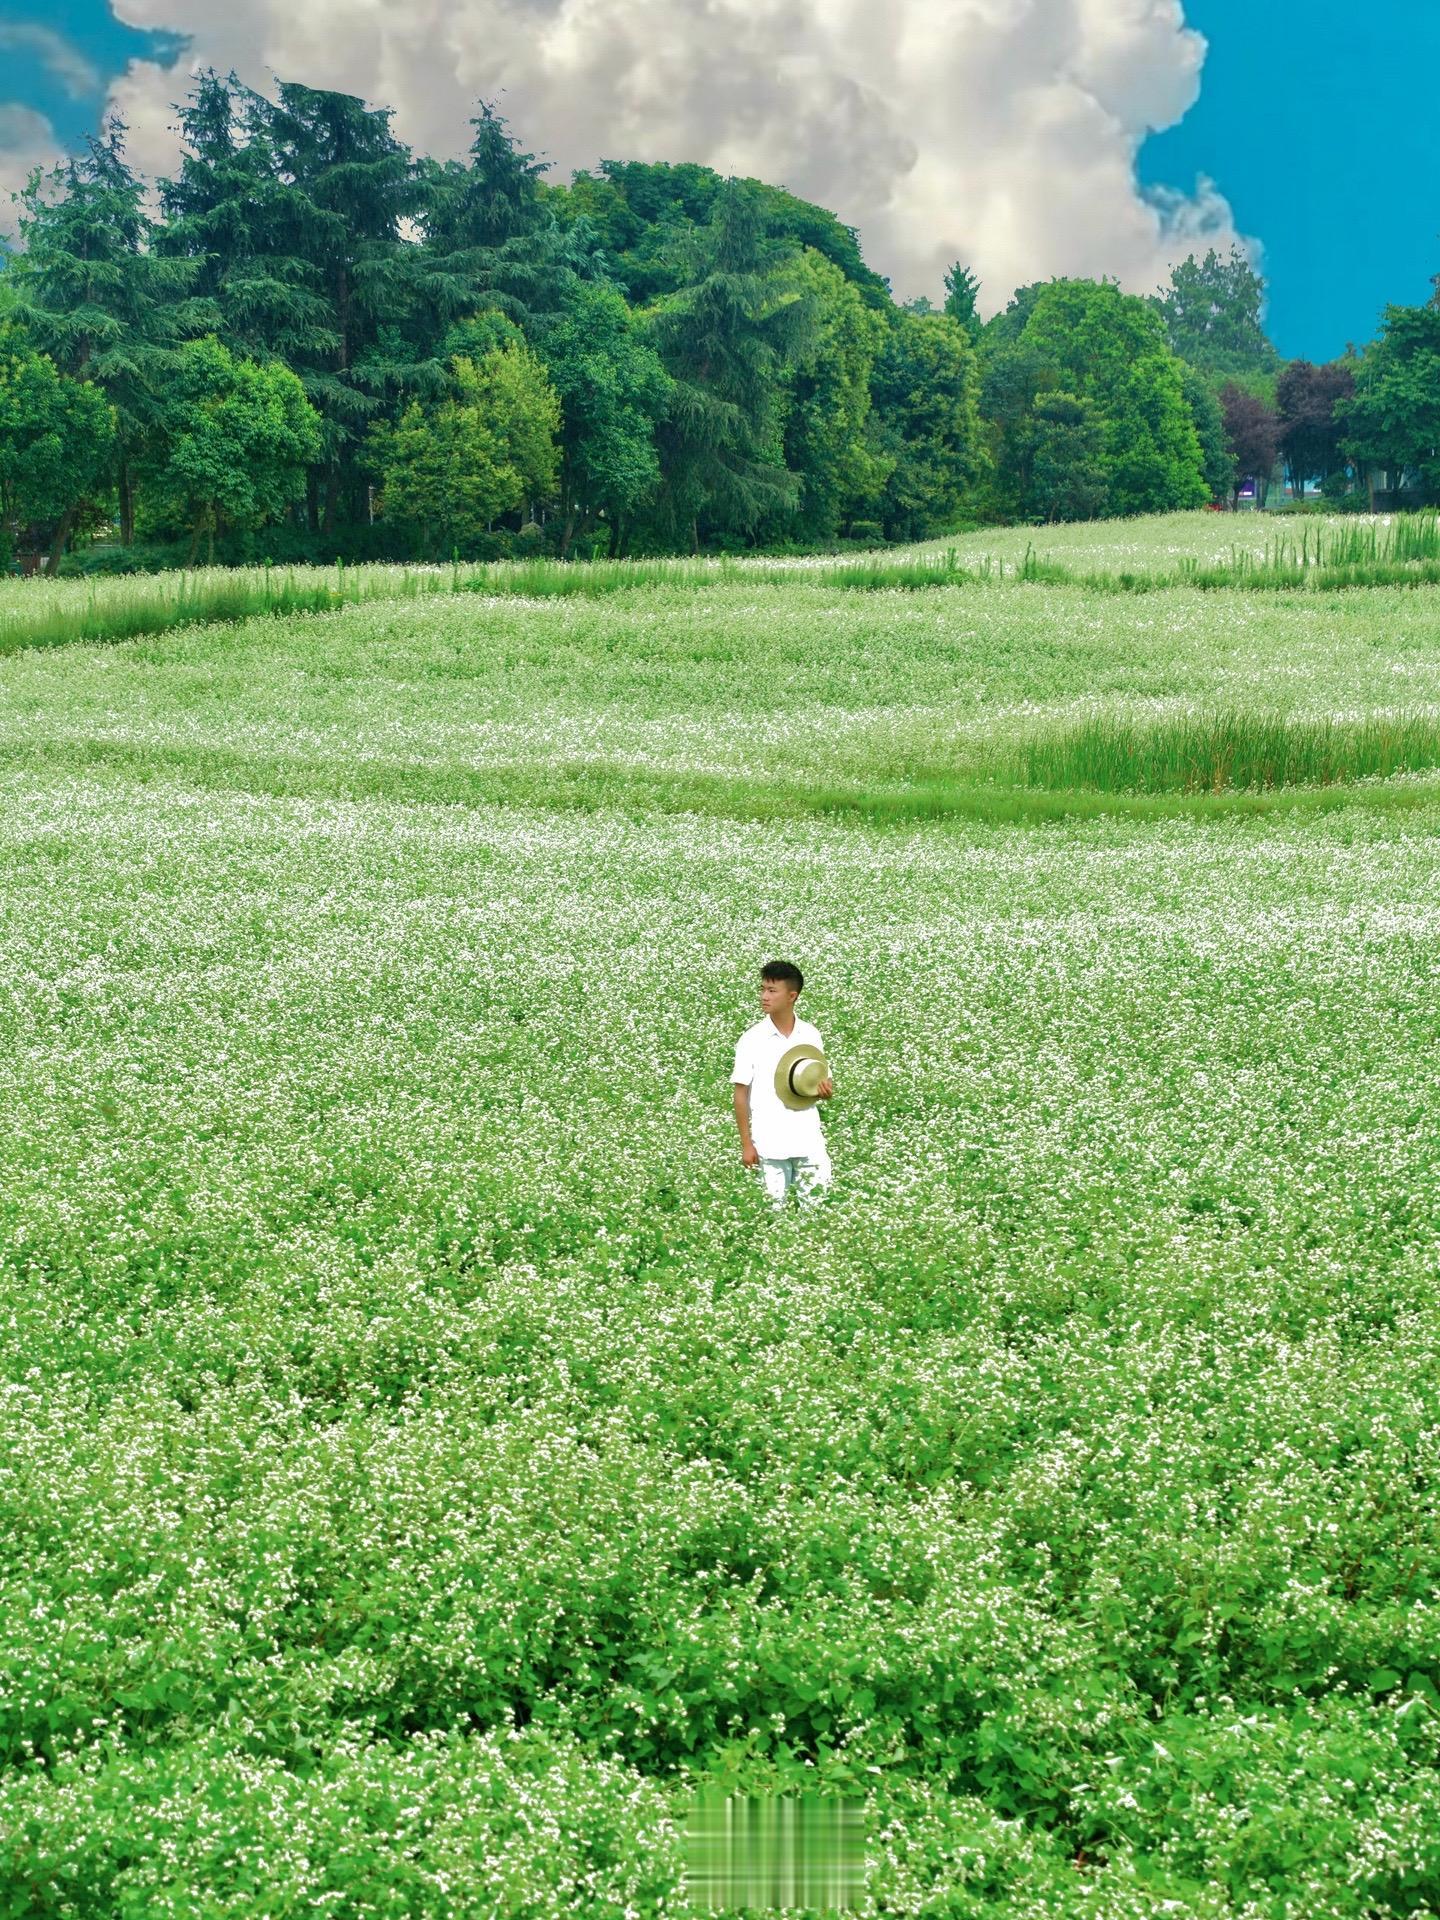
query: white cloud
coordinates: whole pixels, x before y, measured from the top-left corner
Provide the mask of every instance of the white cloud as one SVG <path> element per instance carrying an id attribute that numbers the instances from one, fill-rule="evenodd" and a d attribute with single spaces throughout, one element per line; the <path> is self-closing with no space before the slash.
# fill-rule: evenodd
<path id="1" fill-rule="evenodd" d="M 12 102 L 0 102 L 0 236 L 13 241 L 18 235 L 18 209 L 11 197 L 22 189 L 34 167 L 51 167 L 60 156 L 60 141 L 48 118 L 34 109 Z"/>
<path id="2" fill-rule="evenodd" d="M 1135 152 L 1147 133 L 1177 121 L 1197 95 L 1205 42 L 1185 25 L 1180 0 L 757 0 L 495 0 L 305 0 L 117 0 L 116 12 L 130 24 L 190 35 L 191 71 L 211 64 L 265 90 L 274 74 L 349 91 L 395 108 L 399 135 L 436 155 L 463 151 L 477 97 L 496 98 L 522 143 L 558 163 L 555 178 L 602 157 L 701 161 L 782 183 L 859 227 L 867 258 L 893 278 L 898 294 L 939 293 L 944 268 L 958 257 L 980 273 L 986 310 L 1002 304 L 1016 284 L 1060 273 L 1108 275 L 1147 292 L 1195 245 L 1228 245 L 1235 236 L 1229 207 L 1208 181 L 1191 194 L 1144 194 L 1135 182 Z M 189 88 L 184 72 L 135 62 L 111 92 L 131 126 L 133 158 L 151 172 L 170 172 L 177 158 L 171 104 Z"/>
<path id="3" fill-rule="evenodd" d="M 71 96 L 77 98 L 100 92 L 104 78 L 98 68 L 71 42 L 55 30 L 34 22 L 0 22 L 0 49 L 31 53 L 43 63 Z"/>

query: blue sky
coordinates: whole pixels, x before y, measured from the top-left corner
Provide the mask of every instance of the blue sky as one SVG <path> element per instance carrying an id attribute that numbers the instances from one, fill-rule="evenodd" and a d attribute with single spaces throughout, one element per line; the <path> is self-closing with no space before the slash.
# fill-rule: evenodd
<path id="1" fill-rule="evenodd" d="M 0 0 L 0 37 L 9 28 L 50 30 L 73 49 L 77 59 L 61 67 L 53 50 L 25 41 L 0 47 L 0 97 L 27 105 L 46 115 L 66 145 L 77 143 L 98 124 L 109 80 L 133 58 L 169 59 L 183 44 L 174 36 L 140 32 L 116 22 L 106 0 Z"/>
<path id="2" fill-rule="evenodd" d="M 1179 125 L 1149 139 L 1139 158 L 1142 183 L 1192 191 L 1199 176 L 1209 176 L 1231 204 L 1239 230 L 1260 241 L 1269 288 L 1269 329 L 1283 355 L 1325 359 L 1373 336 L 1385 301 L 1420 302 L 1440 268 L 1440 119 L 1433 107 L 1434 77 L 1440 70 L 1440 0 L 1250 0 L 1186 0 L 1186 19 L 1210 41 L 1199 101 Z M 107 81 L 133 57 L 164 60 L 181 49 L 179 40 L 122 27 L 102 0 L 0 0 L 0 99 L 42 111 L 66 143 L 77 142 L 100 117 Z"/>
<path id="3" fill-rule="evenodd" d="M 1430 277 L 1440 272 L 1440 119 L 1435 106 L 1436 75 L 1440 72 L 1440 3 L 1427 0 L 1186 0 L 1186 19 L 1210 41 L 1199 100 L 1180 125 L 1150 139 L 1141 153 L 1141 180 L 1190 189 L 1198 172 L 1211 176 L 1232 205 L 1239 230 L 1261 242 L 1269 295 L 1268 328 L 1282 355 L 1324 360 L 1373 337 L 1384 303 L 1417 304 L 1430 295 Z"/>

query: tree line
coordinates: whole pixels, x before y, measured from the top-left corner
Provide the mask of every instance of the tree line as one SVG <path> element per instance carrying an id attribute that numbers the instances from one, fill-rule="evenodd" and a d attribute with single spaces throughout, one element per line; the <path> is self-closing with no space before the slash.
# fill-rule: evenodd
<path id="1" fill-rule="evenodd" d="M 1433 498 L 1440 486 L 1440 304 L 1387 308 L 1377 341 L 1325 367 L 1281 360 L 1262 330 L 1263 285 L 1241 253 L 1186 260 L 1150 299 L 1087 279 L 1033 283 L 982 324 L 975 275 L 957 262 L 940 304 L 896 301 L 837 215 L 758 180 L 725 178 L 703 165 L 608 161 L 554 184 L 490 104 L 480 103 L 463 161 L 416 156 L 391 132 L 391 113 L 350 96 L 281 81 L 272 97 L 208 71 L 182 108 L 179 170 L 150 192 L 128 161 L 118 118 L 21 193 L 20 243 L 0 271 L 0 551 L 44 550 L 47 566 L 191 564 L 198 559 L 479 558 L 546 550 L 564 556 L 822 547 L 913 540 L 979 523 L 1133 514 L 1225 502 L 1245 475 L 1265 485 L 1278 460 L 1336 495 L 1378 471 Z"/>

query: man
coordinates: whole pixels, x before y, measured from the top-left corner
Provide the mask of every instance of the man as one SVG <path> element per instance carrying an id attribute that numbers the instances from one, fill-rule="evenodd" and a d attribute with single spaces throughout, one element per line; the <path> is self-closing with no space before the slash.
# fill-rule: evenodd
<path id="1" fill-rule="evenodd" d="M 803 1200 L 812 1200 L 830 1183 L 832 1171 L 816 1104 L 834 1094 L 819 1030 L 795 1015 L 795 1004 L 804 983 L 800 969 L 791 962 L 771 961 L 760 969 L 760 1003 L 764 1017 L 739 1038 L 732 1077 L 734 1108 L 740 1136 L 742 1163 L 761 1167 L 768 1196 L 779 1206 L 794 1185 Z"/>

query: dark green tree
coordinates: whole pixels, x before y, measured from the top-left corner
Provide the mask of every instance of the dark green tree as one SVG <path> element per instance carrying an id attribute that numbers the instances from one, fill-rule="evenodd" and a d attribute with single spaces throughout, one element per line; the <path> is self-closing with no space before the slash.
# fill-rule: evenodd
<path id="1" fill-rule="evenodd" d="M 538 329 L 537 344 L 562 408 L 559 477 L 562 557 L 568 554 L 576 533 L 603 521 L 614 541 L 630 518 L 653 500 L 661 480 L 654 432 L 669 403 L 672 385 L 655 348 L 615 287 L 603 283 L 573 279 L 558 310 Z"/>
<path id="2" fill-rule="evenodd" d="M 340 338 L 322 270 L 327 225 L 322 213 L 284 177 L 269 128 L 269 103 L 229 75 L 224 81 L 210 69 L 198 76 L 189 103 L 177 108 L 184 145 L 179 173 L 158 187 L 165 222 L 156 239 L 161 254 L 196 262 L 196 289 L 215 302 L 218 337 L 242 356 L 278 359 L 293 367 L 325 367 L 340 348 Z"/>
<path id="3" fill-rule="evenodd" d="M 1386 306 L 1379 336 L 1358 359 L 1353 395 L 1344 404 L 1343 450 L 1365 468 L 1373 499 L 1376 468 L 1385 470 L 1392 491 L 1398 491 L 1407 473 L 1414 472 L 1428 502 L 1440 501 L 1440 281 L 1437 277 L 1435 296 L 1422 306 Z"/>
<path id="4" fill-rule="evenodd" d="M 1032 414 L 1039 392 L 1054 384 L 1055 376 L 1040 354 L 1017 340 L 1012 341 L 986 334 L 982 336 L 979 358 L 979 413 L 987 458 L 977 480 L 974 505 L 981 518 L 1002 522 L 1024 518 L 1030 483 L 1029 464 L 1034 447 Z"/>
<path id="5" fill-rule="evenodd" d="M 687 285 L 658 304 L 653 320 L 655 345 L 674 384 L 668 411 L 658 430 L 662 483 L 658 526 L 667 540 L 684 539 L 696 550 L 704 538 L 747 535 L 762 518 L 793 509 L 799 494 L 798 478 L 783 463 L 783 433 L 787 378 L 808 352 L 819 320 L 813 288 L 797 270 L 794 247 L 764 238 L 761 207 L 750 188 L 731 180 L 716 197 L 711 223 L 691 236 L 691 276 Z"/>
<path id="6" fill-rule="evenodd" d="M 20 228 L 26 255 L 14 290 L 32 340 L 64 374 L 95 383 L 115 410 L 114 474 L 123 543 L 133 539 L 133 478 L 135 465 L 152 433 L 182 343 L 215 322 L 212 303 L 195 296 L 196 262 L 164 257 L 153 248 L 154 226 L 144 207 L 145 188 L 125 161 L 125 124 L 112 114 L 101 133 L 47 175 L 34 174 L 22 194 Z M 57 551 L 63 551 L 73 521 L 63 518 L 57 532 Z"/>
<path id="7" fill-rule="evenodd" d="M 1052 389 L 1038 396 L 1028 422 L 1029 444 L 1025 465 L 1026 487 L 1024 503 L 1025 518 L 1041 522 L 1072 521 L 1101 517 L 1107 508 L 1109 491 L 1105 428 L 1089 402 L 1076 395 Z"/>
<path id="8" fill-rule="evenodd" d="M 1193 254 L 1173 268 L 1170 281 L 1155 297 L 1170 346 L 1185 361 L 1203 371 L 1217 389 L 1228 377 L 1262 389 L 1270 386 L 1279 370 L 1280 360 L 1263 329 L 1264 283 L 1242 250 L 1234 246 L 1224 258 L 1212 247 L 1202 261 Z"/>
<path id="9" fill-rule="evenodd" d="M 1203 477 L 1212 501 L 1223 502 L 1231 497 L 1235 483 L 1235 460 L 1227 437 L 1224 413 L 1220 401 L 1202 373 L 1188 364 L 1182 363 L 1182 388 L 1200 444 Z"/>
<path id="10" fill-rule="evenodd" d="M 96 384 L 61 376 L 49 356 L 35 352 L 22 327 L 0 318 L 0 573 L 7 567 L 22 529 L 48 530 L 74 520 L 81 507 L 108 491 L 112 473 L 114 413 Z"/>
<path id="11" fill-rule="evenodd" d="M 1168 511 L 1205 504 L 1207 497 L 1202 450 L 1184 390 L 1182 365 L 1168 347 L 1159 317 L 1151 305 L 1108 282 L 1057 279 L 1044 288 L 1034 305 L 1021 338 L 1053 374 L 1043 385 L 1058 386 L 1087 400 L 1105 424 L 1110 511 L 1122 514 Z"/>
<path id="12" fill-rule="evenodd" d="M 879 450 L 891 466 L 876 505 L 887 538 L 913 540 L 955 529 L 974 484 L 984 470 L 984 452 L 977 405 L 979 378 L 976 357 L 963 327 L 945 313 L 892 310 L 886 342 L 875 367 L 871 388 Z"/>
<path id="13" fill-rule="evenodd" d="M 433 369 L 406 336 L 404 323 L 410 291 L 410 262 L 400 224 L 419 209 L 419 195 L 409 152 L 390 132 L 391 110 L 369 108 L 355 97 L 280 81 L 276 103 L 254 96 L 249 117 L 272 149 L 283 191 L 282 217 L 302 240 L 302 255 L 315 268 L 317 290 L 325 302 L 325 327 L 316 337 L 328 343 L 290 358 L 322 420 L 319 471 L 312 470 L 309 512 L 320 511 L 320 531 L 331 532 L 343 510 L 355 517 L 365 490 L 360 451 L 369 425 L 409 392 L 434 385 Z"/>
<path id="14" fill-rule="evenodd" d="M 542 191 L 541 176 L 549 164 L 520 149 L 504 118 L 487 102 L 471 122 L 474 133 L 467 160 L 438 163 L 426 157 L 417 163 L 422 241 L 412 266 L 421 335 L 436 339 L 455 319 L 485 308 L 495 309 L 527 328 L 537 315 L 557 309 L 575 276 L 576 256 Z"/>
<path id="15" fill-rule="evenodd" d="M 888 333 L 885 318 L 868 305 L 861 290 L 830 260 L 807 247 L 797 270 L 811 285 L 819 321 L 811 345 L 793 371 L 785 413 L 784 454 L 786 465 L 800 480 L 800 494 L 794 513 L 776 520 L 772 534 L 812 544 L 829 543 L 881 491 L 893 463 L 879 451 L 872 423 L 871 378 Z"/>
<path id="16" fill-rule="evenodd" d="M 973 343 L 979 339 L 983 327 L 977 305 L 980 286 L 979 279 L 969 267 L 957 262 L 947 272 L 944 278 L 946 297 L 943 310 L 962 326 Z"/>

